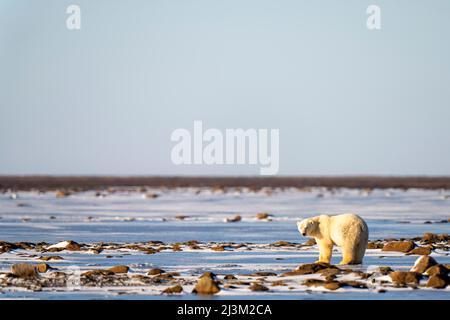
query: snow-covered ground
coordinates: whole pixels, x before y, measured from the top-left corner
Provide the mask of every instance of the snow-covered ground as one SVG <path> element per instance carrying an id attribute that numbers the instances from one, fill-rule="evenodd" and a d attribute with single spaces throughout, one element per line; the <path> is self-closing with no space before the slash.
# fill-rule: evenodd
<path id="1" fill-rule="evenodd" d="M 278 274 L 292 270 L 301 263 L 312 263 L 318 257 L 317 246 L 300 248 L 276 247 L 267 245 L 281 240 L 300 243 L 307 240 L 299 235 L 294 221 L 323 213 L 332 214 L 355 212 L 366 220 L 370 230 L 370 239 L 409 238 L 420 236 L 425 232 L 450 233 L 450 223 L 443 223 L 450 218 L 450 190 L 367 190 L 345 189 L 328 190 L 317 188 L 306 190 L 291 189 L 253 192 L 245 189 L 228 190 L 192 189 L 187 188 L 175 190 L 154 189 L 143 192 L 118 189 L 114 192 L 103 192 L 99 194 L 93 191 L 72 194 L 58 199 L 53 192 L 42 193 L 34 192 L 5 193 L 0 195 L 0 240 L 11 242 L 46 242 L 52 245 L 69 239 L 84 244 L 107 243 L 141 243 L 152 241 L 172 243 L 196 240 L 201 243 L 216 242 L 247 243 L 247 247 L 216 252 L 207 248 L 199 250 L 185 248 L 181 251 L 166 250 L 153 254 L 130 250 L 104 250 L 98 254 L 87 251 L 62 251 L 52 254 L 60 256 L 65 260 L 51 260 L 48 264 L 63 271 L 75 265 L 83 271 L 120 265 L 128 265 L 131 273 L 144 275 L 149 269 L 157 267 L 165 270 L 179 272 L 185 281 L 184 293 L 174 298 L 198 298 L 190 293 L 193 286 L 189 281 L 194 281 L 203 271 L 212 271 L 220 276 L 231 273 L 244 282 L 247 275 L 259 271 L 273 272 Z M 389 288 L 383 294 L 376 290 L 341 288 L 335 291 L 303 286 L 300 282 L 309 276 L 287 277 L 288 286 L 271 286 L 269 291 L 255 292 L 244 286 L 231 289 L 224 288 L 214 297 L 223 298 L 344 299 L 404 299 L 406 294 L 409 299 L 450 299 L 450 289 L 433 289 Z M 89 298 L 173 299 L 174 296 L 161 295 L 161 289 L 151 285 L 140 286 L 86 287 L 74 291 L 46 288 L 39 292 L 11 287 L 0 289 L 0 298 L 82 299 Z M 362 272 L 381 266 L 389 266 L 394 269 L 405 270 L 411 267 L 418 256 L 382 252 L 380 248 L 367 251 L 363 266 L 356 267 Z M 8 272 L 12 264 L 20 262 L 38 263 L 41 252 L 20 249 L 0 254 L 0 272 Z M 440 263 L 450 264 L 449 252 L 436 250 L 432 255 Z M 261 211 L 271 215 L 269 219 L 259 220 L 254 216 Z M 243 218 L 237 222 L 226 222 L 226 218 L 232 218 L 237 215 Z M 336 252 L 331 263 L 339 263 L 340 253 Z M 268 282 L 278 280 L 277 276 L 269 277 Z M 157 197 L 146 197 L 145 194 L 157 194 Z"/>

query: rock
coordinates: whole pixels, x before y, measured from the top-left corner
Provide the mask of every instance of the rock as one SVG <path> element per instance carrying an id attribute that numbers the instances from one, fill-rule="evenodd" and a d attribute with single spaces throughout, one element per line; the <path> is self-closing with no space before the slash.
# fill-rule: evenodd
<path id="1" fill-rule="evenodd" d="M 51 269 L 52 269 L 49 265 L 45 263 L 40 263 L 42 264 L 38 264 L 36 268 L 39 273 L 44 273 Z"/>
<path id="2" fill-rule="evenodd" d="M 220 289 L 213 273 L 207 272 L 206 272 L 199 278 L 197 283 L 194 288 L 193 293 L 199 294 L 203 294 L 207 295 L 219 293 Z"/>
<path id="3" fill-rule="evenodd" d="M 188 218 L 188 216 L 182 215 L 178 215 L 174 217 L 176 218 L 174 219 L 181 220 L 186 220 L 184 219 Z"/>
<path id="4" fill-rule="evenodd" d="M 159 197 L 161 195 L 154 193 L 147 193 L 146 195 L 145 193 L 145 198 L 150 199 L 154 199 Z"/>
<path id="5" fill-rule="evenodd" d="M 117 265 L 119 266 L 115 266 L 108 269 L 108 270 L 113 272 L 114 273 L 128 273 L 129 269 L 129 267 L 124 265 Z"/>
<path id="6" fill-rule="evenodd" d="M 340 273 L 341 271 L 340 269 L 334 268 L 326 268 L 319 271 L 317 272 L 320 274 L 325 277 L 332 276 L 334 276 Z"/>
<path id="7" fill-rule="evenodd" d="M 248 288 L 252 291 L 268 291 L 269 289 L 265 286 L 261 284 L 257 283 L 254 283 Z"/>
<path id="8" fill-rule="evenodd" d="M 324 284 L 324 287 L 329 290 L 335 290 L 339 289 L 341 285 L 340 284 L 339 282 L 335 281 L 329 281 Z"/>
<path id="9" fill-rule="evenodd" d="M 403 286 L 407 284 L 418 284 L 421 277 L 422 276 L 418 273 L 409 271 L 394 271 L 389 274 L 389 275 L 392 280 L 394 284 Z"/>
<path id="10" fill-rule="evenodd" d="M 450 278 L 448 276 L 438 275 L 434 275 L 430 277 L 426 285 L 428 287 L 439 289 L 445 288 L 450 282 Z"/>
<path id="11" fill-rule="evenodd" d="M 163 289 L 163 293 L 168 294 L 180 293 L 184 290 L 183 289 L 181 285 L 175 285 L 175 286 L 167 288 L 164 291 Z"/>
<path id="12" fill-rule="evenodd" d="M 380 266 L 379 268 L 379 272 L 383 275 L 388 275 L 389 273 L 393 271 L 393 269 L 388 266 Z"/>
<path id="13" fill-rule="evenodd" d="M 225 222 L 237 222 L 241 221 L 242 217 L 239 215 L 234 216 L 236 217 L 231 218 L 227 218 L 226 217 Z"/>
<path id="14" fill-rule="evenodd" d="M 269 213 L 264 213 L 264 212 L 262 213 L 257 213 L 256 215 L 256 219 L 262 220 L 267 219 L 272 215 L 267 214 Z"/>
<path id="15" fill-rule="evenodd" d="M 431 248 L 429 247 L 417 247 L 407 253 L 409 255 L 430 255 L 431 253 Z"/>
<path id="16" fill-rule="evenodd" d="M 308 239 L 303 245 L 306 246 L 314 246 L 316 244 L 316 240 L 313 238 Z"/>
<path id="17" fill-rule="evenodd" d="M 165 273 L 165 271 L 161 269 L 157 268 L 152 268 L 154 269 L 150 269 L 147 274 L 150 275 L 158 275 L 164 273 Z"/>
<path id="18" fill-rule="evenodd" d="M 255 276 L 265 277 L 268 276 L 276 276 L 277 274 L 273 272 L 256 272 L 252 275 Z"/>
<path id="19" fill-rule="evenodd" d="M 342 286 L 349 286 L 355 288 L 364 289 L 368 288 L 367 287 L 366 283 L 365 283 L 358 281 L 351 280 L 347 281 L 341 281 L 340 284 Z"/>
<path id="20" fill-rule="evenodd" d="M 430 276 L 438 275 L 443 276 L 447 275 L 449 272 L 449 271 L 444 265 L 438 264 L 433 266 L 432 266 L 425 271 L 424 274 Z"/>
<path id="21" fill-rule="evenodd" d="M 48 247 L 47 246 L 47 251 L 60 251 L 64 250 L 75 251 L 80 251 L 81 249 L 81 245 L 71 240 L 67 240 L 69 241 L 63 241 L 52 245 Z"/>
<path id="22" fill-rule="evenodd" d="M 336 267 L 327 263 L 312 263 L 310 264 L 303 264 L 298 266 L 294 271 L 297 275 L 308 274 L 312 274 L 324 269 L 335 269 L 339 270 L 340 269 Z"/>
<path id="23" fill-rule="evenodd" d="M 283 246 L 292 247 L 296 245 L 297 244 L 286 241 L 281 240 L 279 241 L 278 241 L 272 244 L 274 246 L 278 247 Z"/>
<path id="24" fill-rule="evenodd" d="M 426 243 L 432 243 L 437 242 L 439 236 L 433 233 L 424 233 L 422 237 L 422 241 Z"/>
<path id="25" fill-rule="evenodd" d="M 429 256 L 420 256 L 416 261 L 414 265 L 411 269 L 410 271 L 415 272 L 422 274 L 423 273 L 429 268 L 432 266 L 437 264 L 436 260 L 433 258 Z"/>
<path id="26" fill-rule="evenodd" d="M 109 270 L 100 269 L 96 269 L 96 270 L 87 271 L 82 274 L 82 275 L 87 277 L 100 276 L 105 276 L 114 275 L 114 272 L 113 272 Z"/>
<path id="27" fill-rule="evenodd" d="M 63 198 L 67 197 L 71 195 L 71 192 L 66 190 L 58 190 L 55 194 L 56 197 L 59 198 Z"/>
<path id="28" fill-rule="evenodd" d="M 45 261 L 56 260 L 65 260 L 60 256 L 41 256 L 37 259 Z"/>
<path id="29" fill-rule="evenodd" d="M 33 265 L 26 263 L 21 263 L 19 264 L 13 264 L 11 267 L 11 273 L 15 276 L 22 278 L 34 278 L 38 276 L 37 268 Z"/>
<path id="30" fill-rule="evenodd" d="M 225 251 L 225 246 L 221 245 L 219 245 L 211 247 L 212 250 L 215 251 Z"/>
<path id="31" fill-rule="evenodd" d="M 307 279 L 303 284 L 309 287 L 314 286 L 312 287 L 322 286 L 327 289 L 330 290 L 335 290 L 339 288 L 340 287 L 340 283 L 336 281 L 327 281 L 316 279 Z"/>
<path id="32" fill-rule="evenodd" d="M 410 251 L 415 248 L 415 244 L 413 241 L 407 240 L 409 241 L 392 241 L 387 243 L 383 246 L 382 251 L 390 251 L 401 252 L 406 253 Z"/>
<path id="33" fill-rule="evenodd" d="M 230 275 L 225 275 L 224 279 L 227 280 L 236 280 L 237 279 L 234 275 L 228 274 Z"/>
<path id="34" fill-rule="evenodd" d="M 384 247 L 383 243 L 379 242 L 374 242 L 370 241 L 372 242 L 368 242 L 367 249 L 382 249 Z"/>
<path id="35" fill-rule="evenodd" d="M 286 283 L 282 280 L 275 280 L 277 281 L 273 281 L 271 285 L 274 286 L 286 286 Z"/>

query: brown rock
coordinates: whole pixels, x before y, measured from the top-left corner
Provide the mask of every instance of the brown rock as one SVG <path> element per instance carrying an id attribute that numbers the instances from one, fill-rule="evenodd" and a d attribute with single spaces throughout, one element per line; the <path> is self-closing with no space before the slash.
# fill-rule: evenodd
<path id="1" fill-rule="evenodd" d="M 11 267 L 11 273 L 15 276 L 22 278 L 34 278 L 38 275 L 36 266 L 26 263 L 22 263 L 18 264 L 13 264 Z"/>
<path id="2" fill-rule="evenodd" d="M 251 275 L 256 276 L 265 277 L 268 276 L 275 276 L 278 274 L 271 272 L 255 272 L 255 273 Z"/>
<path id="3" fill-rule="evenodd" d="M 40 263 L 42 264 L 38 264 L 36 268 L 39 273 L 44 273 L 51 269 L 51 268 L 48 264 L 44 263 Z"/>
<path id="4" fill-rule="evenodd" d="M 234 216 L 236 217 L 230 218 L 226 218 L 226 220 L 224 221 L 229 222 L 237 222 L 241 221 L 242 217 L 239 215 Z"/>
<path id="5" fill-rule="evenodd" d="M 393 269 L 388 266 L 380 266 L 379 268 L 379 272 L 383 275 L 388 275 L 389 273 L 393 271 Z"/>
<path id="6" fill-rule="evenodd" d="M 271 285 L 274 286 L 286 286 L 286 283 L 282 280 L 275 280 L 277 281 L 273 281 Z"/>
<path id="7" fill-rule="evenodd" d="M 184 290 L 183 289 L 181 285 L 175 285 L 175 286 L 167 288 L 164 291 L 163 289 L 163 293 L 168 294 L 180 293 Z"/>
<path id="8" fill-rule="evenodd" d="M 256 215 L 256 218 L 260 220 L 267 219 L 271 216 L 267 213 L 263 213 L 265 212 L 261 213 L 257 213 Z"/>
<path id="9" fill-rule="evenodd" d="M 147 274 L 150 275 L 158 275 L 164 273 L 165 273 L 165 271 L 161 269 L 157 268 L 153 268 L 152 270 L 151 268 Z"/>
<path id="10" fill-rule="evenodd" d="M 193 291 L 193 293 L 199 294 L 203 294 L 207 295 L 219 293 L 220 289 L 216 280 L 212 273 L 204 273 L 198 280 L 198 281 Z"/>
<path id="11" fill-rule="evenodd" d="M 312 274 L 325 269 L 335 269 L 339 270 L 340 269 L 335 266 L 331 265 L 327 263 L 313 263 L 309 264 L 303 264 L 298 266 L 294 271 L 295 273 L 299 275 L 306 274 Z"/>
<path id="12" fill-rule="evenodd" d="M 303 245 L 306 246 L 314 246 L 316 244 L 316 240 L 313 238 L 308 239 Z"/>
<path id="13" fill-rule="evenodd" d="M 340 273 L 341 271 L 340 269 L 334 268 L 327 268 L 319 271 L 317 272 L 323 276 L 327 277 L 328 276 L 334 276 Z"/>
<path id="14" fill-rule="evenodd" d="M 254 283 L 248 288 L 252 291 L 268 291 L 269 289 L 265 286 L 261 284 L 257 283 Z"/>
<path id="15" fill-rule="evenodd" d="M 225 251 L 225 246 L 221 245 L 218 245 L 210 248 L 214 251 Z"/>
<path id="16" fill-rule="evenodd" d="M 234 275 L 228 274 L 230 275 L 225 275 L 224 279 L 227 280 L 236 280 L 237 279 Z"/>
<path id="17" fill-rule="evenodd" d="M 429 247 L 417 247 L 407 253 L 409 255 L 430 255 L 431 253 L 431 248 Z"/>
<path id="18" fill-rule="evenodd" d="M 450 272 L 449 271 L 444 265 L 439 264 L 432 266 L 423 273 L 429 276 L 439 275 L 442 276 L 446 275 Z"/>
<path id="19" fill-rule="evenodd" d="M 181 220 L 186 220 L 184 219 L 188 218 L 188 216 L 182 215 L 178 215 L 174 217 L 176 218 L 174 219 Z"/>
<path id="20" fill-rule="evenodd" d="M 435 259 L 429 256 L 420 256 L 416 261 L 414 265 L 411 269 L 412 272 L 416 272 L 421 274 L 425 272 L 426 270 L 432 266 L 436 265 L 437 263 Z"/>
<path id="21" fill-rule="evenodd" d="M 415 245 L 413 241 L 407 240 L 409 241 L 392 241 L 387 243 L 383 246 L 382 251 L 389 251 L 402 252 L 406 253 L 414 249 Z"/>
<path id="22" fill-rule="evenodd" d="M 129 269 L 129 267 L 124 265 L 117 265 L 119 266 L 115 266 L 108 269 L 108 270 L 113 272 L 114 273 L 128 273 Z"/>
<path id="23" fill-rule="evenodd" d="M 439 289 L 445 288 L 450 282 L 450 278 L 447 276 L 439 275 L 435 275 L 430 277 L 426 285 L 428 287 Z"/>
<path id="24" fill-rule="evenodd" d="M 368 242 L 367 249 L 382 249 L 384 246 L 384 244 L 380 242 Z"/>
<path id="25" fill-rule="evenodd" d="M 330 290 L 335 290 L 339 288 L 340 287 L 340 283 L 336 281 L 327 281 L 316 279 L 307 279 L 303 284 L 309 287 L 314 286 L 312 287 L 322 286 L 327 289 Z"/>
<path id="26" fill-rule="evenodd" d="M 341 286 L 349 286 L 355 288 L 366 289 L 367 287 L 366 283 L 358 281 L 348 280 L 350 281 L 342 281 L 340 282 Z"/>
<path id="27" fill-rule="evenodd" d="M 82 274 L 82 275 L 87 277 L 100 276 L 105 276 L 114 275 L 114 272 L 113 272 L 109 270 L 100 269 L 96 269 L 96 270 L 87 271 Z"/>
<path id="28" fill-rule="evenodd" d="M 292 247 L 296 245 L 297 244 L 286 241 L 281 240 L 279 241 L 278 241 L 272 244 L 274 246 L 278 247 L 283 246 Z"/>
<path id="29" fill-rule="evenodd" d="M 66 190 L 58 190 L 55 195 L 58 198 L 63 198 L 67 197 L 71 195 L 71 192 Z"/>
<path id="30" fill-rule="evenodd" d="M 394 271 L 389 274 L 389 275 L 392 280 L 394 284 L 404 286 L 402 285 L 411 284 L 418 284 L 421 277 L 419 273 L 407 271 Z"/>
<path id="31" fill-rule="evenodd" d="M 56 260 L 65 260 L 60 256 L 42 256 L 37 259 L 45 261 Z"/>

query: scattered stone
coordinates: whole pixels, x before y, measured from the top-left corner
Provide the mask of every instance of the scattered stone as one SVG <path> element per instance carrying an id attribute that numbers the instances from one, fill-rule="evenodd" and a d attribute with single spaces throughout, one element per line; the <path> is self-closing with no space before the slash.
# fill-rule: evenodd
<path id="1" fill-rule="evenodd" d="M 212 250 L 215 251 L 225 251 L 225 246 L 221 245 L 219 245 L 211 247 Z"/>
<path id="2" fill-rule="evenodd" d="M 181 220 L 186 220 L 184 219 L 188 218 L 188 216 L 182 215 L 178 215 L 174 217 L 176 218 L 174 219 Z"/>
<path id="3" fill-rule="evenodd" d="M 271 215 L 267 213 L 263 212 L 261 213 L 257 213 L 256 215 L 256 219 L 261 220 L 268 219 Z"/>
<path id="4" fill-rule="evenodd" d="M 242 220 L 242 217 L 239 215 L 234 216 L 236 217 L 231 218 L 227 218 L 226 217 L 225 222 L 238 222 Z"/>
<path id="5" fill-rule="evenodd" d="M 434 243 L 438 241 L 438 235 L 433 233 L 424 233 L 422 237 L 422 241 L 426 243 Z"/>
<path id="6" fill-rule="evenodd" d="M 113 272 L 114 273 L 128 273 L 129 269 L 129 267 L 124 265 L 117 265 L 119 266 L 115 266 L 108 269 L 108 270 Z"/>
<path id="7" fill-rule="evenodd" d="M 48 247 L 47 246 L 47 251 L 54 252 L 56 252 L 64 250 L 75 251 L 79 251 L 82 249 L 81 248 L 80 244 L 76 243 L 75 241 L 69 240 L 67 241 L 63 241 L 52 245 Z"/>
<path id="8" fill-rule="evenodd" d="M 37 270 L 35 266 L 27 263 L 22 263 L 18 264 L 13 264 L 11 267 L 11 273 L 15 276 L 19 277 L 20 278 L 34 278 L 38 276 Z"/>
<path id="9" fill-rule="evenodd" d="M 252 291 L 268 291 L 269 289 L 265 286 L 261 284 L 257 283 L 254 283 L 248 288 Z"/>
<path id="10" fill-rule="evenodd" d="M 67 197 L 71 195 L 71 192 L 66 190 L 58 190 L 55 195 L 57 199 L 58 198 L 63 198 Z"/>
<path id="11" fill-rule="evenodd" d="M 294 271 L 297 275 L 310 274 L 316 273 L 319 271 L 326 269 L 335 269 L 339 270 L 340 269 L 335 266 L 327 263 L 318 262 L 320 263 L 303 264 L 298 266 Z"/>
<path id="12" fill-rule="evenodd" d="M 427 246 L 428 247 L 419 247 L 415 248 L 407 253 L 409 255 L 430 255 L 431 253 L 431 248 Z"/>
<path id="13" fill-rule="evenodd" d="M 414 265 L 411 269 L 410 271 L 415 272 L 422 274 L 423 273 L 429 268 L 432 266 L 436 265 L 437 263 L 435 259 L 429 256 L 420 256 L 416 261 Z"/>
<path id="14" fill-rule="evenodd" d="M 388 266 L 380 266 L 379 268 L 379 272 L 383 275 L 388 275 L 389 273 L 393 271 L 393 269 Z"/>
<path id="15" fill-rule="evenodd" d="M 60 256 L 41 256 L 37 259 L 45 261 L 58 260 L 63 260 L 65 259 Z"/>
<path id="16" fill-rule="evenodd" d="M 350 280 L 348 281 L 341 281 L 340 284 L 342 286 L 349 286 L 355 288 L 363 289 L 367 289 L 368 288 L 366 283 L 359 281 Z"/>
<path id="17" fill-rule="evenodd" d="M 109 270 L 100 269 L 96 269 L 96 270 L 87 271 L 82 274 L 82 275 L 87 277 L 100 276 L 105 276 L 114 275 L 114 272 L 113 272 Z"/>
<path id="18" fill-rule="evenodd" d="M 271 285 L 274 286 L 286 286 L 286 283 L 282 280 L 275 280 L 277 281 L 273 281 Z"/>
<path id="19" fill-rule="evenodd" d="M 220 289 L 213 273 L 209 272 L 205 272 L 198 280 L 198 281 L 193 290 L 193 293 L 198 294 L 203 294 L 207 295 L 219 293 Z"/>
<path id="20" fill-rule="evenodd" d="M 255 276 L 265 277 L 268 276 L 275 276 L 278 274 L 271 272 L 256 272 L 252 275 Z"/>
<path id="21" fill-rule="evenodd" d="M 403 286 L 407 284 L 418 284 L 421 277 L 422 276 L 418 273 L 409 271 L 394 271 L 389 274 L 389 275 L 395 285 Z"/>
<path id="22" fill-rule="evenodd" d="M 383 246 L 382 251 L 390 251 L 401 252 L 406 253 L 410 251 L 415 248 L 415 244 L 413 241 L 409 240 L 407 241 L 392 241 L 387 243 Z"/>
<path id="23" fill-rule="evenodd" d="M 153 268 L 152 270 L 151 268 L 147 274 L 150 275 L 159 275 L 163 273 L 165 273 L 165 271 L 161 269 L 157 268 Z"/>
<path id="24" fill-rule="evenodd" d="M 316 245 L 316 240 L 313 238 L 308 239 L 303 245 L 306 246 L 312 246 Z"/>
<path id="25" fill-rule="evenodd" d="M 44 273 L 51 269 L 52 269 L 49 265 L 45 263 L 40 263 L 42 264 L 38 264 L 36 268 L 39 273 Z"/>
<path id="26" fill-rule="evenodd" d="M 225 275 L 224 279 L 227 280 L 236 280 L 237 279 L 234 275 L 228 274 L 230 275 Z"/>
<path id="27" fill-rule="evenodd" d="M 327 281 L 316 279 L 307 279 L 303 284 L 309 287 L 314 286 L 312 287 L 322 286 L 325 288 L 329 290 L 337 290 L 341 285 L 339 282 L 335 281 Z"/>
<path id="28" fill-rule="evenodd" d="M 383 249 L 384 245 L 382 242 L 374 242 L 370 241 L 372 242 L 368 242 L 367 249 Z"/>
<path id="29" fill-rule="evenodd" d="M 449 271 L 444 265 L 438 264 L 432 266 L 425 271 L 424 274 L 430 276 L 438 275 L 443 276 L 447 275 L 449 272 Z"/>
<path id="30" fill-rule="evenodd" d="M 443 289 L 444 288 L 450 283 L 450 279 L 448 276 L 440 275 L 434 275 L 430 277 L 426 285 L 428 287 L 439 289 Z"/>
<path id="31" fill-rule="evenodd" d="M 183 292 L 183 289 L 181 285 L 175 285 L 175 286 L 167 288 L 164 291 L 163 289 L 163 293 L 168 294 L 180 293 Z"/>
<path id="32" fill-rule="evenodd" d="M 291 247 L 296 246 L 296 244 L 291 242 L 281 240 L 279 241 L 278 241 L 272 244 L 274 246 L 278 247 L 282 246 Z"/>

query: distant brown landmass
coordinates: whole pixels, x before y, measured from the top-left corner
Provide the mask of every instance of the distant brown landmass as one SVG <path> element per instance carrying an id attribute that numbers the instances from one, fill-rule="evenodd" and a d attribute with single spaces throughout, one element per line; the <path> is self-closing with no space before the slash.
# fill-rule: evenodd
<path id="1" fill-rule="evenodd" d="M 253 189 L 259 189 L 264 187 L 275 188 L 286 188 L 290 187 L 301 188 L 312 187 L 343 188 L 397 188 L 450 189 L 450 176 L 441 177 L 421 176 L 414 177 L 376 176 L 344 176 L 326 177 L 320 176 L 316 177 L 310 176 L 306 177 L 302 176 L 252 177 L 245 176 L 229 177 L 220 176 L 214 177 L 156 176 L 57 176 L 0 176 L 0 190 L 27 190 L 36 189 L 40 190 L 73 189 L 81 190 L 102 189 L 113 187 L 164 187 L 168 188 L 185 187 L 210 187 L 214 188 L 245 187 Z"/>

